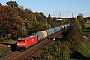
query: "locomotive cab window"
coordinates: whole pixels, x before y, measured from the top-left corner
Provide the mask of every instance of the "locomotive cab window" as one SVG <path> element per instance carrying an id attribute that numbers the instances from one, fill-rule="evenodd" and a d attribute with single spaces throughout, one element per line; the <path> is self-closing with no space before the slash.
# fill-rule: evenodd
<path id="1" fill-rule="evenodd" d="M 18 40 L 18 42 L 25 42 L 25 40 Z"/>

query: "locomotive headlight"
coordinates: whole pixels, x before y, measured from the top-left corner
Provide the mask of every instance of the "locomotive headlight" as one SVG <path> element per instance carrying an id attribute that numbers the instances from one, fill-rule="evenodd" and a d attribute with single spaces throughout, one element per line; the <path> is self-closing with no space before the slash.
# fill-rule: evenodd
<path id="1" fill-rule="evenodd" d="M 20 43 L 16 44 L 19 45 L 19 44 Z"/>
<path id="2" fill-rule="evenodd" d="M 23 45 L 25 45 L 24 43 Z"/>

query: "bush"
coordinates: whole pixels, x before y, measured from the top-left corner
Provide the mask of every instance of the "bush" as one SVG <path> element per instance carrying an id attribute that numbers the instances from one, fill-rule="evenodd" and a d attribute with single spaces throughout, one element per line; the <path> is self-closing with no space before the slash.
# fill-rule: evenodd
<path id="1" fill-rule="evenodd" d="M 0 58 L 1 58 L 11 53 L 11 51 L 9 47 L 5 45 L 1 45 L 0 43 Z"/>
<path id="2" fill-rule="evenodd" d="M 42 59 L 51 60 L 68 60 L 70 56 L 69 54 L 70 50 L 69 51 L 69 46 L 68 42 L 62 42 L 64 43 L 58 42 L 57 42 L 53 45 L 48 46 L 50 47 L 46 47 L 46 48 L 42 55 L 41 54 Z"/>

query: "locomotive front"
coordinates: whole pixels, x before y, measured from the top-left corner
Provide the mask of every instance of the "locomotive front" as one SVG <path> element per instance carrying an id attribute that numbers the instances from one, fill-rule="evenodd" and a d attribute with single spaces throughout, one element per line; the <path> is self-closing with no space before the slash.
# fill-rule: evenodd
<path id="1" fill-rule="evenodd" d="M 25 38 L 18 38 L 17 45 L 17 50 L 25 50 L 26 49 L 25 42 Z"/>

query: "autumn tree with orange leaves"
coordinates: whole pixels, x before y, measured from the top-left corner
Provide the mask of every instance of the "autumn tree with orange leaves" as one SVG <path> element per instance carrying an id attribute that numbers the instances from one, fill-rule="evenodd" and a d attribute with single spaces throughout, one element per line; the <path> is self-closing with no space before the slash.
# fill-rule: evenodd
<path id="1" fill-rule="evenodd" d="M 5 36 L 7 36 L 8 34 L 11 34 L 13 38 L 15 38 L 19 36 L 18 34 L 23 30 L 23 31 L 26 31 L 26 28 L 24 27 L 24 21 L 21 18 L 20 16 L 18 16 L 18 12 L 16 11 L 16 9 L 13 8 L 11 6 L 2 6 L 2 5 L 0 5 L 0 38 L 6 38 Z M 22 26 L 24 27 L 22 30 Z M 14 35 L 16 35 L 14 36 Z M 17 36 L 15 37 L 15 36 Z"/>

